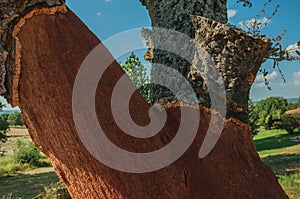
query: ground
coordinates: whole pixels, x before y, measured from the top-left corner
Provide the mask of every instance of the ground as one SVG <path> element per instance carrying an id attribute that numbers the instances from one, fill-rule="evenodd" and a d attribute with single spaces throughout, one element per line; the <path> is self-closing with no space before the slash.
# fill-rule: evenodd
<path id="1" fill-rule="evenodd" d="M 20 166 L 12 162 L 10 158 L 13 154 L 16 147 L 17 140 L 21 140 L 30 143 L 31 139 L 26 128 L 12 128 L 8 133 L 9 138 L 5 144 L 1 147 L 7 151 L 6 156 L 0 158 L 0 199 L 4 196 L 8 196 L 12 193 L 13 198 L 31 199 L 45 191 L 44 187 L 52 184 L 59 181 L 59 180 L 52 167 L 33 168 L 29 166 Z"/>
<path id="2" fill-rule="evenodd" d="M 255 145 L 263 161 L 273 169 L 280 183 L 289 197 L 292 199 L 300 199 L 300 142 L 294 142 L 289 139 L 300 134 L 290 135 L 282 130 L 270 130 L 268 131 L 260 131 L 258 135 L 254 136 Z M 25 169 L 25 171 L 13 171 L 15 170 L 10 168 L 13 167 L 7 158 L 0 158 L 0 199 L 5 195 L 13 194 L 13 198 L 19 198 L 30 199 L 44 192 L 44 187 L 52 184 L 59 180 L 51 167 L 38 168 L 26 170 L 26 167 L 20 169 Z M 12 156 L 17 140 L 20 139 L 24 141 L 30 141 L 30 138 L 26 129 L 13 129 L 8 134 L 10 137 L 3 147 L 8 151 L 7 156 Z M 6 169 L 10 172 L 2 172 L 1 176 L 1 170 Z M 16 168 L 17 170 L 21 168 Z"/>
<path id="3" fill-rule="evenodd" d="M 280 130 L 270 130 L 268 131 L 262 131 L 254 137 L 255 144 L 259 154 L 262 159 L 264 163 L 271 167 L 274 172 L 278 178 L 281 185 L 290 199 L 300 199 L 300 143 L 291 141 L 291 137 L 299 136 L 299 134 L 289 135 L 286 131 Z"/>

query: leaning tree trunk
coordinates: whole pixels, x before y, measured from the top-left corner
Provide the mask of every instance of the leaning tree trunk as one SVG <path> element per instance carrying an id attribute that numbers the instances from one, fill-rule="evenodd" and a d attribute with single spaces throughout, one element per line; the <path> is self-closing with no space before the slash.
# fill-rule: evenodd
<path id="1" fill-rule="evenodd" d="M 173 163 L 159 170 L 145 173 L 130 173 L 110 168 L 93 157 L 81 141 L 73 119 L 72 98 L 76 76 L 84 59 L 100 42 L 76 16 L 63 4 L 57 1 L 57 5 L 51 1 L 35 1 L 31 0 L 13 4 L 1 3 L 1 15 L 5 16 L 5 20 L 1 21 L 1 92 L 12 104 L 20 107 L 26 125 L 35 144 L 47 155 L 54 167 L 56 173 L 65 184 L 73 198 L 225 198 L 287 198 L 270 169 L 263 164 L 255 150 L 248 124 L 244 123 L 247 113 L 246 103 L 250 87 L 263 57 L 268 55 L 270 48 L 270 42 L 261 38 L 251 38 L 241 31 L 212 20 L 194 16 L 192 21 L 184 17 L 181 25 L 187 25 L 194 35 L 194 42 L 202 45 L 210 53 L 223 77 L 228 98 L 227 103 L 228 112 L 220 138 L 214 149 L 205 158 L 199 159 L 198 154 L 209 126 L 213 111 L 203 106 L 185 104 L 181 102 L 166 105 L 168 119 L 161 132 L 148 139 L 140 139 L 129 136 L 122 132 L 115 123 L 111 109 L 112 93 L 115 85 L 124 74 L 117 62 L 110 64 L 99 82 L 95 96 L 95 108 L 98 120 L 107 137 L 118 146 L 129 151 L 138 153 L 156 151 L 171 142 L 180 126 L 182 109 L 200 113 L 199 127 L 194 141 L 185 153 Z M 143 126 L 149 123 L 148 115 L 149 106 L 138 92 L 134 94 L 130 102 L 130 113 L 136 123 Z M 199 99 L 202 95 L 205 103 L 207 89 L 204 86 L 197 90 Z M 102 49 L 103 61 L 113 58 L 106 49 Z M 195 60 L 195 73 L 191 77 L 201 70 L 201 65 Z M 144 162 L 137 162 L 137 167 L 143 167 Z M 185 122 L 193 126 L 193 119 Z M 192 129 L 184 129 L 187 135 Z M 224 22 L 225 18 L 220 17 L 218 21 Z M 87 115 L 82 111 L 82 120 Z M 84 90 L 82 96 L 90 91 Z M 87 130 L 86 135 L 92 135 Z M 238 60 L 240 64 L 233 64 Z M 201 81 L 205 81 L 204 74 Z"/>

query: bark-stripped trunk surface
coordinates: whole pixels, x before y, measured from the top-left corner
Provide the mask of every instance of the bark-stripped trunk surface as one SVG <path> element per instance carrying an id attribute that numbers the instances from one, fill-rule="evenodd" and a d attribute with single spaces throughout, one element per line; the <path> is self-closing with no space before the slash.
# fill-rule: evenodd
<path id="1" fill-rule="evenodd" d="M 34 142 L 49 158 L 57 174 L 65 184 L 73 198 L 131 198 L 135 199 L 148 198 L 192 198 L 287 198 L 271 170 L 263 164 L 256 152 L 248 125 L 234 118 L 227 119 L 220 139 L 213 151 L 203 159 L 198 159 L 198 153 L 210 121 L 210 110 L 202 107 L 186 105 L 186 109 L 195 109 L 201 111 L 201 118 L 197 135 L 192 145 L 176 162 L 158 171 L 141 174 L 133 174 L 117 171 L 106 166 L 95 159 L 81 143 L 74 124 L 72 112 L 72 90 L 77 73 L 82 62 L 90 51 L 100 42 L 76 16 L 63 5 L 58 7 L 35 9 L 22 17 L 27 20 L 14 25 L 16 43 L 14 47 L 15 56 L 14 73 L 9 76 L 15 79 L 14 84 L 18 84 L 16 91 L 13 95 L 14 103 L 19 105 L 26 125 Z M 115 84 L 124 73 L 116 61 L 108 68 L 99 83 L 96 95 L 96 108 L 98 119 L 104 131 L 113 143 L 131 152 L 147 152 L 156 150 L 166 145 L 174 137 L 180 123 L 180 110 L 179 103 L 169 104 L 167 108 L 168 118 L 165 126 L 160 133 L 149 139 L 139 139 L 130 137 L 121 131 L 114 122 L 110 105 L 112 92 Z M 149 122 L 149 117 L 141 117 L 148 114 L 149 106 L 138 92 L 131 98 L 131 115 L 138 124 L 144 125 Z M 197 41 L 201 42 L 201 28 L 199 28 L 199 37 Z M 197 20 L 202 23 L 202 19 Z"/>

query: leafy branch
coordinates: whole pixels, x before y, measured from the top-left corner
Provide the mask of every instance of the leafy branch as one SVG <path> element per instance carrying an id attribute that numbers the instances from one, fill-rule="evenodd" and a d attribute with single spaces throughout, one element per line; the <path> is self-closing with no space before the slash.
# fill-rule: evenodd
<path id="1" fill-rule="evenodd" d="M 277 37 L 272 39 L 273 45 L 269 57 L 262 61 L 264 62 L 268 60 L 273 60 L 273 69 L 276 68 L 281 76 L 281 78 L 286 84 L 286 80 L 282 71 L 279 64 L 282 61 L 300 61 L 300 41 L 293 45 L 291 45 L 284 49 L 281 43 L 284 36 L 287 30 L 283 30 Z M 270 16 L 266 16 L 266 9 L 273 0 L 267 0 L 263 7 L 260 11 L 248 25 L 244 22 L 241 24 L 247 29 L 249 34 L 253 36 L 259 36 L 261 33 L 261 28 L 267 26 L 273 17 L 278 13 L 280 7 L 278 3 Z M 267 78 L 269 72 L 262 68 L 258 71 L 262 73 L 265 83 L 268 89 L 271 90 L 270 83 Z M 250 0 L 239 0 L 236 2 L 242 2 L 244 6 L 252 7 L 252 4 Z M 260 20 L 263 18 L 265 20 Z"/>
<path id="2" fill-rule="evenodd" d="M 274 45 L 270 54 L 269 57 L 264 60 L 264 62 L 267 60 L 272 60 L 273 62 L 273 69 L 275 69 L 276 68 L 281 76 L 281 78 L 286 84 L 286 80 L 282 71 L 279 64 L 283 61 L 300 61 L 300 42 L 299 40 L 296 44 L 290 45 L 284 49 L 283 48 L 281 42 L 283 37 L 287 30 L 284 30 L 280 35 L 275 38 L 272 39 Z M 267 79 L 268 72 L 264 69 L 260 69 L 259 72 L 263 73 L 263 76 L 265 80 L 265 84 L 270 91 L 272 89 L 269 85 L 270 82 Z"/>
<path id="3" fill-rule="evenodd" d="M 248 33 L 254 36 L 256 36 L 260 34 L 261 32 L 261 28 L 267 26 L 268 24 L 271 20 L 276 14 L 279 10 L 280 6 L 281 5 L 277 4 L 274 10 L 270 16 L 266 16 L 266 9 L 268 6 L 272 1 L 273 0 L 269 0 L 265 3 L 264 3 L 263 7 L 257 15 L 253 18 L 249 24 L 242 22 L 243 26 L 246 28 Z"/>

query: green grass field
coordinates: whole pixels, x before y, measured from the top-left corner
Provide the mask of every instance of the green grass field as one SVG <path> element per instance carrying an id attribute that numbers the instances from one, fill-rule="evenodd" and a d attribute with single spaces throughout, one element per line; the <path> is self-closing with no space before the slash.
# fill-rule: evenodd
<path id="1" fill-rule="evenodd" d="M 40 157 L 38 166 L 27 164 L 21 164 L 14 161 L 14 153 L 17 148 L 17 143 L 19 139 L 25 142 L 31 142 L 27 129 L 16 128 L 12 128 L 8 134 L 9 138 L 5 144 L 4 142 L 2 149 L 5 149 L 7 151 L 6 156 L 0 158 L 0 199 L 1 199 L 5 196 L 10 199 L 11 198 L 15 199 L 16 198 L 29 199 L 33 198 L 39 194 L 45 192 L 45 186 L 48 186 L 59 181 L 59 180 L 48 160 L 43 154 L 41 158 Z"/>
<path id="2" fill-rule="evenodd" d="M 19 174 L 14 176 L 8 177 L 4 177 L 0 178 L 0 197 L 1 199 L 4 195 L 8 196 L 11 193 L 13 198 L 31 199 L 43 192 L 45 191 L 44 187 L 58 181 L 58 178 L 53 170 L 49 172 L 45 172 L 39 173 L 38 172 L 26 174 Z"/>
<path id="3" fill-rule="evenodd" d="M 285 191 L 288 196 L 292 199 L 300 199 L 300 142 L 293 142 L 289 139 L 298 135 L 289 135 L 286 131 L 280 130 L 269 130 L 267 131 L 261 131 L 258 135 L 254 136 L 254 141 L 259 154 L 266 165 L 270 166 L 278 178 L 279 182 Z"/>

